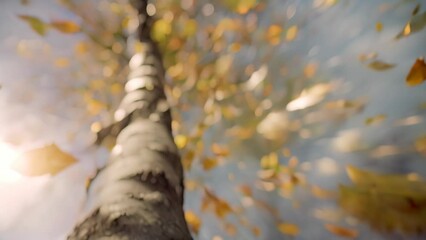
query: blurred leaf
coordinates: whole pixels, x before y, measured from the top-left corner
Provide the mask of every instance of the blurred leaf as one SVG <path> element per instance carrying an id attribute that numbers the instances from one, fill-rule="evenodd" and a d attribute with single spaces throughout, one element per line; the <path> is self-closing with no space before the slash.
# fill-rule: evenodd
<path id="1" fill-rule="evenodd" d="M 64 68 L 69 66 L 70 64 L 70 63 L 69 59 L 62 57 L 58 58 L 54 60 L 54 65 L 59 68 Z"/>
<path id="2" fill-rule="evenodd" d="M 331 199 L 335 197 L 335 193 L 315 185 L 310 188 L 311 190 L 312 195 L 319 199 Z"/>
<path id="3" fill-rule="evenodd" d="M 375 70 L 380 71 L 384 71 L 395 67 L 395 64 L 390 64 L 379 60 L 375 60 L 368 64 L 368 67 Z"/>
<path id="4" fill-rule="evenodd" d="M 59 31 L 63 33 L 75 33 L 80 32 L 80 26 L 77 24 L 71 21 L 63 20 L 59 20 L 55 21 L 50 22 L 50 26 Z"/>
<path id="5" fill-rule="evenodd" d="M 46 34 L 48 27 L 48 25 L 41 20 L 39 18 L 27 15 L 19 15 L 19 18 L 23 20 L 28 23 L 33 30 L 40 35 L 43 36 Z"/>
<path id="6" fill-rule="evenodd" d="M 418 11 L 419 13 L 420 8 L 420 4 L 417 4 L 415 8 L 414 8 L 412 12 L 412 16 L 417 15 Z"/>
<path id="7" fill-rule="evenodd" d="M 426 81 L 426 64 L 423 58 L 418 58 L 413 65 L 410 70 L 406 78 L 406 81 L 407 85 L 411 86 L 415 86 L 420 84 Z"/>
<path id="8" fill-rule="evenodd" d="M 416 151 L 417 151 L 425 156 L 426 156 L 426 135 L 424 135 L 420 137 L 415 140 L 415 147 Z"/>
<path id="9" fill-rule="evenodd" d="M 278 229 L 281 233 L 292 236 L 297 236 L 299 234 L 300 230 L 298 226 L 294 224 L 281 222 L 277 226 Z"/>
<path id="10" fill-rule="evenodd" d="M 411 19 L 404 27 L 401 31 L 395 38 L 397 40 L 401 38 L 406 37 L 414 33 L 421 31 L 426 25 L 426 10 L 424 13 L 418 14 L 413 15 Z"/>
<path id="11" fill-rule="evenodd" d="M 244 14 L 248 12 L 251 9 L 256 6 L 257 2 L 257 0 L 222 0 L 223 4 L 229 8 L 231 10 L 236 12 L 240 14 Z"/>
<path id="12" fill-rule="evenodd" d="M 297 37 L 298 31 L 298 27 L 294 25 L 292 26 L 287 30 L 286 35 L 286 40 L 288 41 L 292 41 Z"/>
<path id="13" fill-rule="evenodd" d="M 232 212 L 232 209 L 230 205 L 225 201 L 216 196 L 215 194 L 206 188 L 204 188 L 204 195 L 201 206 L 201 210 L 204 211 L 211 209 L 216 215 L 218 217 L 222 219 L 227 215 Z"/>
<path id="14" fill-rule="evenodd" d="M 171 23 L 167 21 L 164 19 L 158 19 L 154 24 L 152 28 L 152 37 L 156 40 L 160 42 L 164 41 L 169 34 L 170 34 L 172 30 Z"/>
<path id="15" fill-rule="evenodd" d="M 214 168 L 218 165 L 218 161 L 217 159 L 209 158 L 204 158 L 202 161 L 202 165 L 204 170 L 207 171 L 208 171 Z"/>
<path id="16" fill-rule="evenodd" d="M 199 217 L 192 211 L 185 211 L 185 219 L 189 226 L 190 230 L 196 234 L 198 234 L 201 225 L 201 221 Z"/>
<path id="17" fill-rule="evenodd" d="M 325 228 L 330 232 L 338 236 L 348 238 L 355 238 L 358 236 L 358 232 L 356 230 L 343 227 L 331 224 L 324 224 Z"/>
<path id="18" fill-rule="evenodd" d="M 347 169 L 349 177 L 355 185 L 353 186 L 340 186 L 339 191 L 339 203 L 341 207 L 349 213 L 368 223 L 374 228 L 383 231 L 401 231 L 407 233 L 418 233 L 426 231 L 426 222 L 423 220 L 426 219 L 426 183 L 417 178 L 409 177 L 412 175 L 379 174 L 349 166 Z"/>
<path id="19" fill-rule="evenodd" d="M 88 49 L 88 44 L 85 42 L 80 42 L 75 45 L 74 50 L 76 54 L 81 55 L 87 53 Z"/>
<path id="20" fill-rule="evenodd" d="M 381 22 L 377 22 L 375 27 L 377 32 L 381 32 L 383 29 L 383 24 Z"/>
<path id="21" fill-rule="evenodd" d="M 26 152 L 14 163 L 12 167 L 19 172 L 24 175 L 29 176 L 38 176 L 46 174 L 50 174 L 54 175 L 62 171 L 69 166 L 75 163 L 76 159 L 71 155 L 65 152 L 60 149 L 54 144 L 50 144 L 42 147 L 30 150 Z"/>
<path id="22" fill-rule="evenodd" d="M 372 117 L 370 117 L 365 120 L 365 124 L 368 125 L 374 125 L 372 124 L 376 125 L 382 123 L 385 119 L 386 121 L 387 116 L 383 114 L 380 114 Z"/>
<path id="23" fill-rule="evenodd" d="M 365 62 L 365 61 L 374 59 L 379 55 L 375 52 L 372 52 L 368 54 L 361 54 L 359 55 L 359 59 L 361 62 Z"/>
<path id="24" fill-rule="evenodd" d="M 272 24 L 267 30 L 266 37 L 267 41 L 271 44 L 273 45 L 277 45 L 280 41 L 282 31 L 282 27 L 281 26 L 276 24 Z"/>
<path id="25" fill-rule="evenodd" d="M 229 151 L 228 147 L 222 145 L 216 144 L 218 143 L 214 143 L 211 145 L 211 149 L 214 154 L 218 156 L 225 157 L 229 155 L 230 153 L 230 149 Z"/>
<path id="26" fill-rule="evenodd" d="M 187 145 L 188 141 L 188 137 L 184 135 L 176 135 L 174 138 L 174 140 L 176 144 L 179 149 L 182 149 Z"/>

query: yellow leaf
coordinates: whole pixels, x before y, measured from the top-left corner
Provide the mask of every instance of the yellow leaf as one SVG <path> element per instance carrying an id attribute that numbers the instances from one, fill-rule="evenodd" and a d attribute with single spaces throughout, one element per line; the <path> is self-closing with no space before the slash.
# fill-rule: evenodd
<path id="1" fill-rule="evenodd" d="M 292 41 L 297 37 L 298 31 L 298 27 L 294 25 L 292 26 L 287 30 L 286 35 L 286 40 L 288 41 Z"/>
<path id="2" fill-rule="evenodd" d="M 63 20 L 58 20 L 56 21 L 51 21 L 50 26 L 59 31 L 63 33 L 73 33 L 80 32 L 80 26 L 77 24 L 71 21 Z"/>
<path id="3" fill-rule="evenodd" d="M 330 224 L 324 224 L 325 228 L 330 232 L 338 236 L 348 238 L 355 238 L 358 236 L 358 232 L 356 230 L 348 228 L 342 227 L 336 225 Z"/>
<path id="4" fill-rule="evenodd" d="M 204 158 L 202 162 L 203 169 L 206 171 L 208 171 L 214 168 L 218 165 L 218 160 L 216 159 L 208 158 Z"/>
<path id="5" fill-rule="evenodd" d="M 214 143 L 211 145 L 211 149 L 214 154 L 221 157 L 225 157 L 229 155 L 230 151 L 229 150 L 226 146 L 220 145 L 216 143 Z"/>
<path id="6" fill-rule="evenodd" d="M 117 95 L 122 93 L 123 92 L 123 88 L 122 84 L 118 83 L 113 83 L 112 85 L 111 83 L 110 90 L 111 94 L 113 95 Z"/>
<path id="7" fill-rule="evenodd" d="M 390 69 L 395 67 L 395 64 L 393 64 L 387 63 L 379 60 L 375 60 L 368 64 L 369 69 L 370 68 L 378 71 L 382 71 Z"/>
<path id="8" fill-rule="evenodd" d="M 87 108 L 90 114 L 91 113 L 92 115 L 96 115 L 100 113 L 100 112 L 106 108 L 106 105 L 102 102 L 98 100 L 91 98 L 87 103 Z"/>
<path id="9" fill-rule="evenodd" d="M 182 149 L 187 145 L 188 141 L 188 137 L 184 135 L 176 135 L 174 139 L 176 144 L 179 149 Z"/>
<path id="10" fill-rule="evenodd" d="M 335 194 L 332 192 L 315 185 L 311 187 L 311 192 L 316 198 L 323 199 L 330 199 L 335 197 Z"/>
<path id="11" fill-rule="evenodd" d="M 277 225 L 278 230 L 282 233 L 288 235 L 295 236 L 299 234 L 300 230 L 298 226 L 294 224 L 288 223 L 286 223 L 282 222 Z"/>
<path id="12" fill-rule="evenodd" d="M 410 21 L 406 24 L 402 30 L 395 38 L 395 39 L 399 39 L 405 37 L 406 37 L 414 33 L 421 31 L 426 25 L 426 11 L 420 14 L 417 14 L 418 10 L 416 10 L 417 6 L 413 11 L 412 17 L 411 17 Z"/>
<path id="13" fill-rule="evenodd" d="M 24 175 L 29 176 L 38 176 L 46 174 L 50 174 L 55 175 L 76 162 L 76 159 L 71 155 L 65 152 L 60 149 L 54 144 L 50 144 L 42 147 L 30 150 L 26 152 L 14 163 L 12 167 L 16 170 Z"/>
<path id="14" fill-rule="evenodd" d="M 189 20 L 185 22 L 183 30 L 183 35 L 188 38 L 194 36 L 197 30 L 197 21 L 194 19 L 189 19 Z"/>
<path id="15" fill-rule="evenodd" d="M 375 28 L 376 26 L 376 31 L 379 32 L 381 32 L 383 29 L 383 24 L 381 22 L 377 22 Z"/>
<path id="16" fill-rule="evenodd" d="M 413 65 L 408 74 L 406 78 L 406 81 L 407 85 L 411 86 L 415 86 L 420 84 L 426 81 L 426 64 L 423 58 L 418 58 Z"/>
<path id="17" fill-rule="evenodd" d="M 426 156 L 426 135 L 422 136 L 420 138 L 416 139 L 415 143 L 415 147 L 417 151 L 425 156 Z"/>
<path id="18" fill-rule="evenodd" d="M 172 30 L 171 23 L 167 21 L 164 19 L 158 19 L 154 24 L 152 30 L 152 35 L 154 39 L 160 42 L 165 40 L 167 36 L 171 33 Z"/>
<path id="19" fill-rule="evenodd" d="M 270 26 L 269 27 L 266 34 L 266 38 L 270 44 L 275 45 L 277 45 L 280 41 L 282 31 L 282 27 L 280 25 L 274 24 Z"/>
<path id="20" fill-rule="evenodd" d="M 278 155 L 274 152 L 271 153 L 262 157 L 260 162 L 261 168 L 273 169 L 277 168 L 279 163 L 278 159 Z"/>
<path id="21" fill-rule="evenodd" d="M 59 68 L 63 68 L 68 67 L 70 63 L 69 59 L 68 59 L 64 57 L 62 57 L 55 59 L 54 64 L 54 65 Z"/>
<path id="22" fill-rule="evenodd" d="M 88 49 L 87 43 L 85 42 L 80 42 L 76 44 L 74 48 L 75 53 L 81 55 L 87 53 Z"/>
<path id="23" fill-rule="evenodd" d="M 421 181 L 419 177 L 414 177 L 413 173 L 407 175 L 385 174 L 379 174 L 349 166 L 347 170 L 350 178 L 354 183 L 354 186 L 340 186 L 339 191 L 339 203 L 341 207 L 349 213 L 362 220 L 368 223 L 374 228 L 383 231 L 389 231 L 393 230 L 408 233 L 418 233 L 426 231 L 426 203 L 426 182 Z"/>
<path id="24" fill-rule="evenodd" d="M 372 117 L 370 117 L 365 120 L 365 124 L 368 125 L 374 125 L 372 124 L 376 125 L 382 123 L 385 119 L 386 121 L 387 116 L 383 114 L 380 114 Z"/>
<path id="25" fill-rule="evenodd" d="M 190 230 L 196 234 L 198 234 L 201 225 L 201 221 L 199 217 L 192 211 L 185 211 L 185 219 L 189 226 Z"/>
<path id="26" fill-rule="evenodd" d="M 46 34 L 48 26 L 41 20 L 39 18 L 27 15 L 19 15 L 18 17 L 28 23 L 33 30 L 40 35 L 43 36 Z"/>

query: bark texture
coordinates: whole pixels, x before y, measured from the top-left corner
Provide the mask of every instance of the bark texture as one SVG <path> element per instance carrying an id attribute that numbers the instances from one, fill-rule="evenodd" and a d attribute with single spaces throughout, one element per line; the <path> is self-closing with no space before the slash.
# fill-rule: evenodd
<path id="1" fill-rule="evenodd" d="M 105 168 L 101 170 L 93 182 L 91 191 L 95 204 L 95 211 L 77 226 L 68 238 L 70 240 L 102 239 L 127 240 L 139 239 L 156 240 L 166 240 L 170 239 L 181 240 L 192 239 L 184 218 L 183 206 L 183 171 L 178 150 L 173 140 L 171 128 L 171 119 L 170 108 L 165 95 L 163 87 L 164 71 L 161 57 L 155 44 L 150 37 L 151 20 L 146 11 L 147 0 L 132 1 L 133 6 L 138 9 L 140 25 L 136 36 L 143 46 L 144 51 L 133 56 L 129 63 L 130 69 L 129 77 L 125 87 L 126 94 L 116 112 L 116 122 L 114 131 L 118 132 L 116 144 L 112 151 L 111 156 Z"/>

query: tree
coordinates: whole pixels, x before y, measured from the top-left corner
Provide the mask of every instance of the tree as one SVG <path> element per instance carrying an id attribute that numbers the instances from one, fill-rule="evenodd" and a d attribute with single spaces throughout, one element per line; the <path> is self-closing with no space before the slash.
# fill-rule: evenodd
<path id="1" fill-rule="evenodd" d="M 159 44 L 167 71 L 163 86 L 174 112 L 172 122 L 176 143 L 182 154 L 183 166 L 187 173 L 186 217 L 193 236 L 216 239 L 227 238 L 278 239 L 284 236 L 305 238 L 328 239 L 335 237 L 393 239 L 424 232 L 425 197 L 423 176 L 425 136 L 421 114 L 424 110 L 422 83 L 426 76 L 422 40 L 426 21 L 419 1 L 384 2 L 312 1 L 255 1 L 237 0 L 208 2 L 160 0 L 148 7 L 150 13 L 159 17 L 152 26 L 152 36 Z M 118 79 L 124 75 L 128 59 L 122 50 L 125 45 L 132 46 L 123 33 L 121 25 L 133 25 L 123 16 L 132 14 L 122 0 L 115 0 L 106 5 L 112 12 L 107 14 L 104 2 L 98 16 L 81 2 L 67 0 L 64 5 L 81 18 L 82 24 L 59 21 L 47 22 L 29 15 L 20 15 L 38 33 L 43 35 L 51 28 L 67 33 L 81 32 L 91 40 L 91 48 L 101 49 L 99 56 L 104 81 L 91 81 L 82 92 L 90 113 L 97 116 L 91 130 L 98 131 L 102 113 L 113 109 L 115 103 L 108 91 L 101 90 L 108 97 L 101 99 L 92 89 L 99 89 L 99 83 L 108 82 L 108 88 L 117 90 Z M 117 111 L 119 121 L 98 133 L 98 142 L 107 136 L 116 134 L 134 120 L 133 108 L 142 106 L 126 104 L 143 96 L 129 93 Z M 139 57 L 148 51 L 158 57 L 151 45 L 137 42 L 133 45 Z M 101 173 L 90 189 L 95 191 L 106 175 Z M 156 87 L 148 80 L 140 80 L 148 92 Z M 131 74 L 137 74 L 153 67 L 130 69 Z M 366 230 L 365 223 L 374 230 Z M 85 45 L 78 45 L 79 52 Z"/>
<path id="2" fill-rule="evenodd" d="M 100 171 L 94 180 L 100 182 L 95 198 L 98 204 L 93 214 L 88 217 L 78 225 L 68 239 L 82 240 L 91 239 L 192 239 L 184 218 L 183 208 L 183 196 L 184 192 L 183 177 L 183 170 L 180 160 L 179 153 L 172 136 L 170 108 L 163 89 L 164 70 L 160 53 L 155 43 L 150 37 L 151 18 L 147 13 L 147 0 L 133 1 L 133 6 L 137 9 L 140 21 L 136 36 L 144 50 L 140 53 L 135 54 L 130 61 L 130 68 L 129 79 L 125 85 L 126 93 L 116 113 L 117 122 L 107 130 L 106 134 L 117 133 L 117 142 L 113 149 L 111 158 L 105 167 Z M 98 135 L 98 139 L 102 142 L 102 131 Z"/>

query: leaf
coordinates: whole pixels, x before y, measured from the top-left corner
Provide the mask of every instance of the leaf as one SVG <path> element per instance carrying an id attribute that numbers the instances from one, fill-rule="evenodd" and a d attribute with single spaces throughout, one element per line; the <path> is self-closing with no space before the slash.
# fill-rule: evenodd
<path id="1" fill-rule="evenodd" d="M 257 0 L 222 0 L 222 3 L 226 6 L 231 10 L 236 12 L 240 14 L 245 14 L 251 9 L 256 6 L 257 2 Z"/>
<path id="2" fill-rule="evenodd" d="M 426 81 L 426 64 L 423 58 L 418 58 L 413 65 L 410 70 L 406 78 L 406 84 L 410 86 L 415 86 L 420 84 Z"/>
<path id="3" fill-rule="evenodd" d="M 294 224 L 282 222 L 278 224 L 277 227 L 280 232 L 287 235 L 295 236 L 299 234 L 300 230 L 298 226 Z"/>
<path id="4" fill-rule="evenodd" d="M 214 154 L 221 157 L 225 157 L 229 155 L 230 153 L 230 149 L 229 151 L 228 147 L 222 145 L 216 144 L 218 143 L 214 143 L 211 145 L 211 149 Z"/>
<path id="5" fill-rule="evenodd" d="M 198 234 L 201 225 L 201 221 L 199 217 L 192 211 L 185 211 L 185 219 L 189 226 L 190 230 L 196 234 Z"/>
<path id="6" fill-rule="evenodd" d="M 216 215 L 218 217 L 222 219 L 227 215 L 233 211 L 230 205 L 225 201 L 216 196 L 215 194 L 206 188 L 204 188 L 204 195 L 201 206 L 201 210 L 204 211 L 212 209 Z"/>
<path id="7" fill-rule="evenodd" d="M 80 26 L 74 22 L 66 20 L 57 20 L 55 21 L 51 21 L 50 26 L 59 31 L 63 33 L 67 33 L 71 34 L 72 33 L 76 33 L 81 31 Z"/>
<path id="8" fill-rule="evenodd" d="M 381 22 L 377 22 L 375 27 L 377 32 L 381 32 L 383 29 L 383 24 Z"/>
<path id="9" fill-rule="evenodd" d="M 208 171 L 214 168 L 218 165 L 218 161 L 217 159 L 209 158 L 204 158 L 202 162 L 203 169 L 206 171 Z"/>
<path id="10" fill-rule="evenodd" d="M 273 25 L 270 25 L 266 33 L 266 38 L 269 43 L 273 45 L 277 45 L 280 41 L 282 31 L 282 27 L 280 25 L 276 24 L 271 24 Z"/>
<path id="11" fill-rule="evenodd" d="M 69 59 L 62 57 L 58 58 L 54 60 L 54 65 L 59 68 L 64 68 L 69 66 L 70 64 L 70 63 Z"/>
<path id="12" fill-rule="evenodd" d="M 338 236 L 348 238 L 355 238 L 358 236 L 358 232 L 356 230 L 343 227 L 331 224 L 324 224 L 325 228 L 330 232 Z"/>
<path id="13" fill-rule="evenodd" d="M 412 12 L 412 16 L 417 15 L 418 11 L 419 13 L 420 8 L 420 4 L 417 4 L 415 8 L 414 8 Z"/>
<path id="14" fill-rule="evenodd" d="M 376 125 L 382 123 L 385 119 L 386 121 L 387 116 L 383 114 L 380 114 L 372 117 L 370 117 L 365 120 L 365 124 L 368 125 Z"/>
<path id="15" fill-rule="evenodd" d="M 359 219 L 368 223 L 374 228 L 381 231 L 400 231 L 406 233 L 420 233 L 426 231 L 426 222 L 423 220 L 426 219 L 426 182 L 420 181 L 420 178 L 414 178 L 412 174 L 408 175 L 384 174 L 380 174 L 369 171 L 362 170 L 352 166 L 347 167 L 348 174 L 355 186 L 340 186 L 339 191 L 339 203 L 342 208 Z"/>
<path id="16" fill-rule="evenodd" d="M 286 40 L 288 41 L 292 41 L 297 37 L 298 31 L 298 27 L 294 25 L 292 26 L 287 30 L 286 35 Z"/>
<path id="17" fill-rule="evenodd" d="M 184 135 L 176 135 L 174 138 L 174 140 L 176 144 L 179 149 L 182 149 L 187 145 L 188 141 L 188 137 Z"/>
<path id="18" fill-rule="evenodd" d="M 12 167 L 19 172 L 24 175 L 29 176 L 38 176 L 46 174 L 50 174 L 54 175 L 62 171 L 69 166 L 75 163 L 76 159 L 71 155 L 65 152 L 60 149 L 54 144 L 50 144 L 42 147 L 30 150 L 26 152 L 14 163 Z"/>
<path id="19" fill-rule="evenodd" d="M 25 15 L 19 15 L 18 17 L 28 23 L 33 30 L 40 35 L 43 36 L 45 35 L 47 31 L 48 25 L 38 18 L 33 16 Z"/>
<path id="20" fill-rule="evenodd" d="M 395 67 L 395 64 L 391 64 L 378 60 L 377 60 L 370 62 L 368 65 L 369 68 L 379 71 L 384 71 Z"/>
<path id="21" fill-rule="evenodd" d="M 415 147 L 416 151 L 417 151 L 423 155 L 426 156 L 426 135 L 424 135 L 420 137 L 415 140 Z"/>
<path id="22" fill-rule="evenodd" d="M 420 14 L 414 14 L 411 19 L 397 35 L 395 38 L 397 40 L 408 36 L 414 33 L 421 31 L 426 25 L 426 11 Z M 417 12 L 415 11 L 413 11 L 413 13 Z"/>

